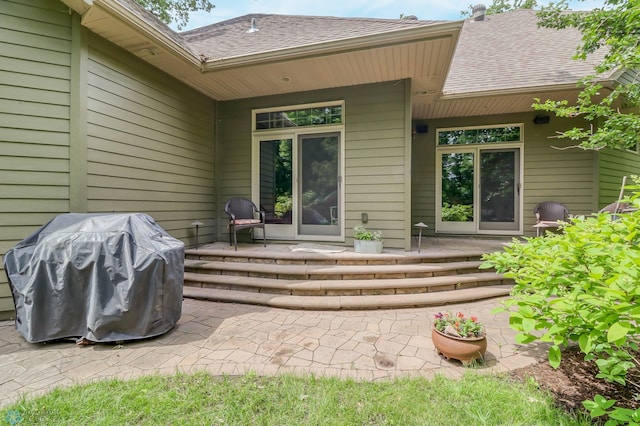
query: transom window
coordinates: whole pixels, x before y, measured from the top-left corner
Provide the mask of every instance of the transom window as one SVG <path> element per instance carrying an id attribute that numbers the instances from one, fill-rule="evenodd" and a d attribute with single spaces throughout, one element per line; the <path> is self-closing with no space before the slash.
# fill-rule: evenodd
<path id="1" fill-rule="evenodd" d="M 335 104 L 318 105 L 301 108 L 296 108 L 264 111 L 255 113 L 255 123 L 254 130 L 265 130 L 298 127 L 312 126 L 335 125 L 343 124 L 343 104 Z"/>
<path id="2" fill-rule="evenodd" d="M 521 142 L 521 125 L 508 125 L 506 126 L 459 129 L 447 129 L 438 131 L 438 145 L 442 146 L 480 144 L 497 143 L 506 143 Z"/>

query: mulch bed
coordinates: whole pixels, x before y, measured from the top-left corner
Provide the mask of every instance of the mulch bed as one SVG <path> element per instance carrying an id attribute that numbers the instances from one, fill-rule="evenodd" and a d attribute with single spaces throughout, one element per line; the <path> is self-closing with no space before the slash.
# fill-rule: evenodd
<path id="1" fill-rule="evenodd" d="M 597 393 L 608 399 L 617 399 L 616 405 L 634 410 L 640 408 L 640 394 L 637 389 L 640 384 L 640 371 L 636 368 L 629 371 L 627 375 L 627 385 L 625 386 L 596 378 L 599 371 L 594 361 L 584 361 L 584 355 L 576 348 L 571 348 L 563 351 L 561 363 L 557 370 L 552 368 L 547 361 L 512 371 L 511 376 L 519 380 L 523 381 L 530 377 L 534 378 L 540 388 L 551 393 L 559 406 L 570 412 L 586 411 L 582 403 L 585 400 L 592 400 Z M 637 360 L 640 353 L 635 353 Z"/>

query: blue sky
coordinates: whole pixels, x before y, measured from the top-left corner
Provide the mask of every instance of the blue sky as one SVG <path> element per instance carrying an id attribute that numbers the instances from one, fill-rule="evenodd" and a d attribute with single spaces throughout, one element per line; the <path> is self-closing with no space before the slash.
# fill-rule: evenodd
<path id="1" fill-rule="evenodd" d="M 460 11 L 468 8 L 471 3 L 476 4 L 471 0 L 323 0 L 319 1 L 303 0 L 211 0 L 215 7 L 209 14 L 201 12 L 192 14 L 189 23 L 183 30 L 196 28 L 251 13 L 261 13 L 349 17 L 368 17 L 397 19 L 401 14 L 410 15 L 416 15 L 419 19 L 430 20 L 454 20 L 461 19 Z M 586 0 L 584 1 L 569 1 L 573 10 L 586 10 L 602 6 L 603 0 Z M 487 1 L 483 4 L 490 5 L 491 1 Z M 544 1 L 538 1 L 542 4 L 549 3 Z"/>

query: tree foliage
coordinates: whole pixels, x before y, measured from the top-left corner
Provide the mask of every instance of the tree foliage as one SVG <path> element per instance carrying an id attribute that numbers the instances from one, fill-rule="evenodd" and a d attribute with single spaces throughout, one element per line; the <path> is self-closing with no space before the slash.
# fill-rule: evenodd
<path id="1" fill-rule="evenodd" d="M 211 11 L 214 6 L 209 0 L 136 0 L 137 3 L 154 14 L 162 21 L 167 24 L 176 23 L 177 28 L 180 30 L 187 24 L 189 17 L 189 13 L 201 10 L 207 12 Z"/>
<path id="2" fill-rule="evenodd" d="M 640 140 L 640 117 L 637 112 L 640 105 L 640 0 L 605 0 L 604 7 L 588 12 L 566 12 L 568 5 L 567 0 L 562 0 L 541 9 L 538 13 L 539 23 L 542 27 L 559 29 L 576 28 L 582 32 L 582 40 L 574 56 L 574 60 L 586 60 L 588 56 L 600 49 L 607 49 L 604 58 L 596 67 L 593 75 L 588 76 L 580 83 L 583 88 L 576 103 L 565 100 L 535 100 L 534 109 L 551 112 L 560 117 L 582 117 L 586 122 L 567 131 L 560 133 L 559 137 L 576 141 L 581 148 L 598 150 L 607 147 L 635 149 Z M 617 85 L 609 92 L 602 84 L 603 80 L 611 79 L 611 72 L 628 70 L 634 79 L 624 84 Z"/>
<path id="3" fill-rule="evenodd" d="M 493 0 L 491 5 L 487 7 L 486 12 L 484 12 L 488 15 L 502 13 L 509 11 L 520 9 L 538 9 L 538 4 L 536 0 Z M 468 9 L 460 12 L 463 17 L 469 17 L 472 13 L 473 5 L 470 5 Z"/>
<path id="4" fill-rule="evenodd" d="M 586 359 L 594 360 L 600 371 L 597 377 L 632 387 L 640 396 L 640 383 L 630 383 L 625 376 L 629 368 L 640 368 L 640 360 L 634 357 L 638 350 L 640 334 L 640 222 L 640 188 L 636 179 L 634 194 L 629 201 L 637 210 L 616 217 L 606 214 L 575 218 L 563 227 L 563 232 L 539 238 L 528 238 L 525 243 L 514 241 L 504 251 L 487 256 L 485 267 L 492 267 L 515 280 L 512 296 L 504 305 L 510 312 L 510 326 L 518 331 L 517 342 L 525 344 L 538 340 L 552 344 L 548 356 L 551 365 L 557 367 L 561 361 L 561 348 L 577 342 Z M 640 410 L 635 411 L 615 406 L 615 402 L 599 396 L 583 403 L 595 418 L 608 413 L 610 421 L 606 424 L 640 424 Z"/>

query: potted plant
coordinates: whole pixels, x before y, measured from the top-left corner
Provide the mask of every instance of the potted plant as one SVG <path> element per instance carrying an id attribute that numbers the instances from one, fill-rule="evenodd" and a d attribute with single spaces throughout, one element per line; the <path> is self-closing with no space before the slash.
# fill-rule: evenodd
<path id="1" fill-rule="evenodd" d="M 372 231 L 368 230 L 362 225 L 358 225 L 354 227 L 354 250 L 358 253 L 382 253 L 383 246 L 382 235 L 381 231 Z"/>
<path id="2" fill-rule="evenodd" d="M 435 316 L 432 328 L 432 339 L 438 353 L 449 359 L 456 359 L 462 362 L 466 366 L 471 362 L 478 359 L 482 359 L 487 348 L 486 333 L 484 326 L 473 316 L 466 316 L 460 312 L 455 315 L 448 312 L 444 313 L 438 312 Z"/>

